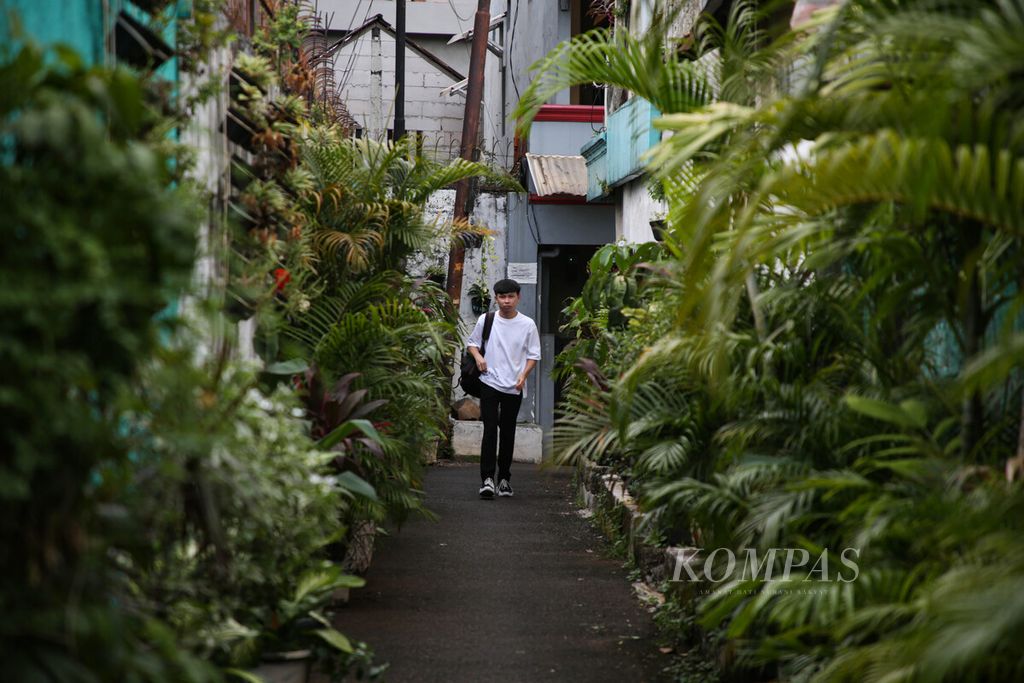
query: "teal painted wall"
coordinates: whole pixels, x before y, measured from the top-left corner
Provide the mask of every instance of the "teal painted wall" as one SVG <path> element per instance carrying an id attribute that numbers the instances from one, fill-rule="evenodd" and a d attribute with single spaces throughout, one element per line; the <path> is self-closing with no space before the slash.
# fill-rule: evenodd
<path id="1" fill-rule="evenodd" d="M 25 37 L 45 46 L 60 43 L 70 46 L 89 64 L 105 64 L 105 35 L 111 18 L 105 18 L 103 3 L 97 0 L 0 0 L 0 39 L 7 45 L 18 45 Z M 15 23 L 20 23 L 22 36 L 15 37 Z"/>
<path id="2" fill-rule="evenodd" d="M 607 166 L 607 132 L 601 132 L 585 144 L 580 151 L 585 160 L 587 168 L 588 183 L 587 200 L 592 201 L 607 196 L 609 188 Z"/>
<path id="3" fill-rule="evenodd" d="M 154 25 L 153 17 L 126 0 L 83 0 L 0 0 L 0 41 L 6 46 L 16 46 L 27 37 L 45 47 L 60 43 L 71 47 L 90 65 L 112 64 L 113 60 L 106 52 L 107 38 L 121 9 L 144 24 Z M 190 2 L 179 2 L 178 7 L 166 10 L 169 20 L 160 22 L 165 26 L 160 32 L 162 38 L 173 48 L 176 44 L 176 20 L 178 16 L 188 16 Z M 177 81 L 177 58 L 168 61 L 157 70 L 157 74 L 169 81 Z"/>
<path id="4" fill-rule="evenodd" d="M 644 165 L 641 160 L 644 153 L 660 141 L 660 132 L 653 127 L 652 121 L 661 115 L 650 102 L 638 97 L 633 97 L 607 118 L 607 173 L 606 182 L 613 187 L 638 176 L 644 171 Z"/>
<path id="5" fill-rule="evenodd" d="M 167 18 L 155 22 L 152 16 L 130 3 L 123 0 L 110 0 L 111 4 L 123 9 L 134 18 L 146 25 L 164 24 L 163 29 L 159 33 L 161 38 L 172 48 L 176 48 L 177 26 L 177 19 L 189 16 L 191 3 L 183 1 L 178 2 L 176 8 L 165 9 L 163 13 Z M 164 79 L 175 83 L 174 93 L 176 97 L 178 84 L 177 57 L 173 57 L 158 68 L 155 73 Z"/>
<path id="6" fill-rule="evenodd" d="M 119 12 L 123 10 L 147 26 L 164 26 L 159 32 L 164 41 L 172 48 L 176 47 L 177 19 L 190 16 L 191 0 L 181 0 L 166 10 L 166 20 L 154 21 L 153 17 L 126 0 L 44 0 L 0 0 L 0 44 L 5 52 L 11 48 L 15 50 L 26 40 L 31 40 L 45 48 L 60 44 L 70 47 L 89 65 L 113 65 L 115 58 L 107 53 L 107 39 L 113 29 Z M 172 97 L 177 97 L 179 86 L 178 60 L 174 56 L 156 70 L 158 76 L 173 84 Z M 179 309 L 179 303 L 176 299 L 156 317 L 177 316 Z M 175 128 L 169 134 L 172 139 L 178 139 L 179 131 Z"/>
<path id="7" fill-rule="evenodd" d="M 10 0 L 0 0 L 0 42 L 6 47 L 16 47 L 25 40 L 31 39 L 45 48 L 59 43 L 74 49 L 89 65 L 112 65 L 116 59 L 107 53 L 107 41 L 119 14 L 122 10 L 145 25 L 159 28 L 160 37 L 173 49 L 176 45 L 177 19 L 190 16 L 191 0 L 180 0 L 164 10 L 164 16 L 156 19 L 127 0 Z M 161 78 L 173 84 L 171 97 L 177 97 L 179 85 L 178 58 L 173 56 L 154 72 Z M 177 139 L 178 131 L 171 131 L 171 137 Z"/>
<path id="8" fill-rule="evenodd" d="M 606 130 L 589 141 L 581 148 L 580 153 L 586 160 L 588 176 L 588 200 L 592 201 L 608 195 L 611 188 L 618 186 L 641 175 L 644 171 L 643 155 L 660 141 L 660 131 L 655 129 L 652 122 L 661 115 L 650 102 L 638 97 L 634 97 L 606 118 Z"/>

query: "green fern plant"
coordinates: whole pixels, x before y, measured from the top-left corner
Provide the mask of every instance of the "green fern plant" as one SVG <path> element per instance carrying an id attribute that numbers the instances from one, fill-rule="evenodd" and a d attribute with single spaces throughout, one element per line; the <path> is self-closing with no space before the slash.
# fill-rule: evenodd
<path id="1" fill-rule="evenodd" d="M 454 238 L 479 233 L 480 228 L 461 224 L 437 224 L 424 215 L 423 206 L 430 195 L 461 180 L 478 177 L 502 187 L 517 189 L 518 185 L 509 177 L 482 164 L 460 160 L 441 164 L 417 154 L 408 138 L 393 143 L 345 138 L 314 131 L 304 144 L 303 159 L 313 178 L 316 189 L 308 195 L 306 207 L 310 217 L 308 236 L 315 255 L 315 267 L 338 283 L 349 275 L 357 276 L 382 270 L 401 269 L 407 256 L 438 238 Z"/>
<path id="2" fill-rule="evenodd" d="M 1024 616 L 1015 594 L 1022 586 L 1018 516 L 1007 517 L 1024 499 L 1019 479 L 1021 404 L 1021 152 L 1020 43 L 1024 6 L 1020 0 L 892 3 L 852 0 L 779 37 L 755 3 L 736 3 L 724 28 L 705 20 L 688 55 L 676 49 L 661 19 L 642 37 L 606 32 L 575 39 L 549 55 L 519 111 L 526 121 L 555 89 L 593 80 L 629 89 L 666 113 L 656 125 L 672 133 L 649 156 L 649 168 L 668 204 L 665 259 L 638 294 L 643 311 L 612 315 L 615 299 L 603 293 L 610 274 L 595 271 L 587 294 L 569 305 L 577 340 L 559 364 L 575 381 L 556 428 L 556 444 L 565 459 L 583 456 L 614 464 L 633 481 L 645 509 L 673 541 L 734 550 L 859 548 L 862 570 L 856 581 L 805 592 L 773 580 L 727 583 L 701 606 L 703 624 L 733 639 L 735 675 L 765 675 L 788 680 L 1013 680 L 1022 674 L 1014 649 Z"/>

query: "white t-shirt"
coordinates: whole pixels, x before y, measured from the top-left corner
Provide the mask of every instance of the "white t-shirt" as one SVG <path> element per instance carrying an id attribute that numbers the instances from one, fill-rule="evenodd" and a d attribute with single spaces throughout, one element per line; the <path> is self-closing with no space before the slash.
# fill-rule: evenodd
<path id="1" fill-rule="evenodd" d="M 507 319 L 496 313 L 490 335 L 484 347 L 484 354 L 488 370 L 480 376 L 481 381 L 494 389 L 506 393 L 515 394 L 519 393 L 515 388 L 518 376 L 525 368 L 527 359 L 541 360 L 541 349 L 538 329 L 534 321 L 519 311 L 515 317 Z M 479 348 L 481 347 L 486 314 L 480 316 L 466 345 Z M 526 389 L 524 384 L 523 393 L 525 398 Z"/>

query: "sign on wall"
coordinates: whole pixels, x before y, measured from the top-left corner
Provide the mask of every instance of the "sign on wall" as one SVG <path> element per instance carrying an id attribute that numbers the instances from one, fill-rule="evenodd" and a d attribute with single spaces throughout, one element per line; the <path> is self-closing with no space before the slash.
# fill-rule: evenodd
<path id="1" fill-rule="evenodd" d="M 537 265 L 535 262 L 531 263 L 516 263 L 510 262 L 507 266 L 507 278 L 512 279 L 522 285 L 533 285 L 537 284 Z"/>

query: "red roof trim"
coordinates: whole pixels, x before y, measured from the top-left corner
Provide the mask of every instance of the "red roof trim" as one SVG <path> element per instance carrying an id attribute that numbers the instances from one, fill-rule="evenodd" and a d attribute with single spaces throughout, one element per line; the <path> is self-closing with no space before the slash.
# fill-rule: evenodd
<path id="1" fill-rule="evenodd" d="M 534 204 L 576 205 L 586 205 L 588 203 L 585 197 L 566 195 L 556 195 L 542 196 L 530 193 L 529 198 L 529 203 Z"/>
<path id="2" fill-rule="evenodd" d="M 604 123 L 605 112 L 603 105 L 596 106 L 584 105 L 549 105 L 542 106 L 534 119 L 535 122 L 553 121 L 562 122 Z"/>

